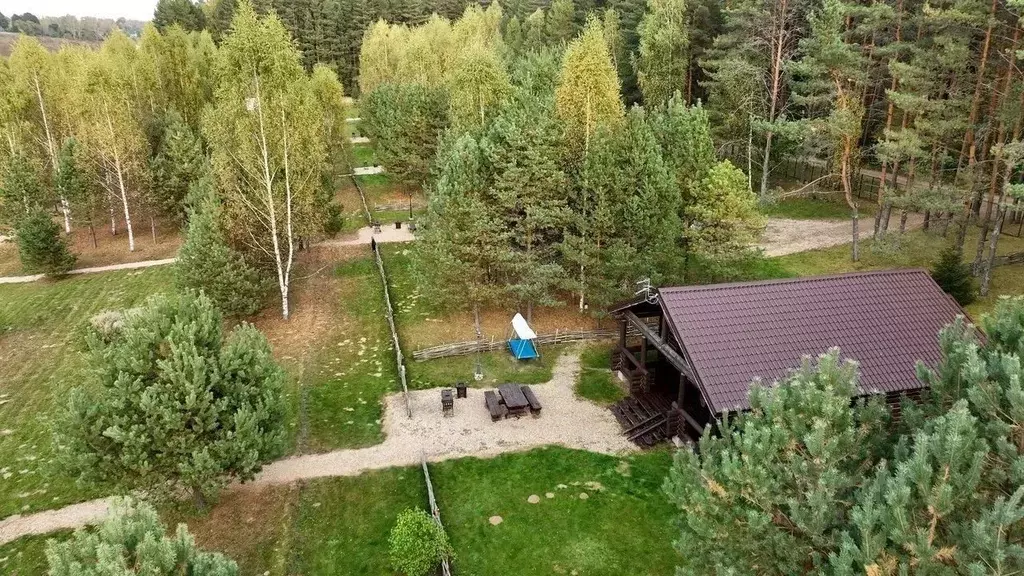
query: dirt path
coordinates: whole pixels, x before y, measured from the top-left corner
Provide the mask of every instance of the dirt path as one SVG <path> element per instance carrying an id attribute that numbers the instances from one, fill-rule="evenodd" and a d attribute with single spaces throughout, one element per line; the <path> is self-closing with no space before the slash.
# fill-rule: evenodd
<path id="1" fill-rule="evenodd" d="M 759 246 L 768 257 L 780 256 L 810 250 L 825 248 L 852 242 L 852 225 L 850 220 L 806 220 L 775 218 L 769 218 Z M 860 218 L 860 240 L 870 238 L 873 225 L 873 217 L 869 216 Z M 919 214 L 912 214 L 908 216 L 907 230 L 919 228 L 923 223 L 923 216 Z M 895 221 L 890 223 L 890 230 L 893 225 L 898 226 L 898 215 Z"/>
<path id="2" fill-rule="evenodd" d="M 421 456 L 432 462 L 467 457 L 487 457 L 549 445 L 557 445 L 609 454 L 625 453 L 636 449 L 622 434 L 621 429 L 608 409 L 575 397 L 574 386 L 580 367 L 579 352 L 575 351 L 562 355 L 555 363 L 552 379 L 546 384 L 531 386 L 543 408 L 541 416 L 491 422 L 483 401 L 483 389 L 469 389 L 466 399 L 455 400 L 454 416 L 444 417 L 441 413 L 439 389 L 410 392 L 413 418 L 406 418 L 401 393 L 385 397 L 384 442 L 371 447 L 292 457 L 272 463 L 248 486 L 233 486 L 228 490 L 239 490 L 251 485 L 283 484 L 301 480 L 334 476 L 354 476 L 370 470 L 419 464 Z M 0 545 L 26 535 L 46 533 L 61 529 L 73 529 L 97 523 L 106 517 L 111 499 L 98 499 L 53 510 L 0 520 Z"/>
<path id="3" fill-rule="evenodd" d="M 140 269 L 171 264 L 175 262 L 176 258 L 144 261 L 101 266 L 83 268 L 72 270 L 67 274 L 71 275 L 86 274 L 106 272 L 110 271 Z M 42 273 L 35 275 L 31 275 L 7 277 L 0 277 L 0 284 L 26 283 L 37 281 L 45 277 Z"/>

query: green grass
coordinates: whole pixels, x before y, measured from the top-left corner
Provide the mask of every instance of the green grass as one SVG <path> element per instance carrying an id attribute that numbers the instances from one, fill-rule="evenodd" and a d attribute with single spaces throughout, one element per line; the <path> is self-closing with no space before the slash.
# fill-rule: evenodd
<path id="1" fill-rule="evenodd" d="M 431 473 L 442 517 L 456 553 L 455 571 L 461 574 L 495 575 L 544 574 L 576 574 L 594 576 L 673 574 L 676 556 L 671 544 L 675 534 L 671 523 L 677 514 L 660 489 L 672 462 L 668 450 L 651 451 L 623 458 L 552 447 L 487 459 L 462 459 L 431 465 Z M 500 515 L 504 522 L 494 527 L 487 519 Z M 537 505 L 526 502 L 532 493 L 542 499 Z M 600 489 L 585 485 L 589 482 L 600 483 Z M 578 497 L 583 491 L 590 497 L 584 501 Z"/>
<path id="2" fill-rule="evenodd" d="M 343 283 L 343 301 L 338 303 L 348 321 L 337 335 L 320 344 L 319 359 L 307 391 L 306 414 L 308 429 L 301 447 L 303 452 L 315 452 L 333 449 L 359 447 L 378 443 L 383 440 L 380 423 L 382 416 L 381 397 L 397 390 L 397 371 L 387 326 L 384 316 L 383 292 L 374 261 L 368 256 L 342 264 L 334 271 Z"/>
<path id="3" fill-rule="evenodd" d="M 372 145 L 362 144 L 352 145 L 352 153 L 354 166 L 359 167 L 378 166 L 378 161 L 376 157 L 375 149 Z"/>
<path id="4" fill-rule="evenodd" d="M 76 485 L 74 479 L 62 473 L 55 459 L 52 421 L 68 390 L 86 381 L 86 356 L 81 332 L 89 318 L 102 311 L 136 306 L 152 294 L 166 291 L 172 284 L 172 271 L 168 266 L 130 272 L 116 272 L 74 277 L 59 281 L 0 286 L 0 408 L 0 517 L 61 506 L 99 495 L 99 489 L 87 489 Z"/>
<path id="5" fill-rule="evenodd" d="M 9 576 L 36 576 L 46 573 L 48 566 L 45 556 L 45 549 L 47 540 L 52 539 L 62 540 L 70 536 L 71 531 L 60 531 L 44 535 L 28 536 L 0 546 L 0 573 Z"/>
<path id="6" fill-rule="evenodd" d="M 539 359 L 528 361 L 518 361 L 506 350 L 484 353 L 478 355 L 460 356 L 422 361 L 411 361 L 408 367 L 410 380 L 408 385 L 413 389 L 425 389 L 437 387 L 449 387 L 460 381 L 467 382 L 470 386 L 491 387 L 506 383 L 533 384 L 545 383 L 551 379 L 554 362 L 562 352 L 562 347 L 547 347 Z M 474 380 L 476 363 L 479 359 L 484 378 L 478 382 Z"/>
<path id="7" fill-rule="evenodd" d="M 621 387 L 616 384 L 615 377 L 610 368 L 611 348 L 608 343 L 589 345 L 581 354 L 581 369 L 576 386 L 576 393 L 582 397 L 602 405 L 611 405 L 626 396 Z"/>
<path id="8" fill-rule="evenodd" d="M 762 210 L 766 216 L 781 218 L 804 219 L 846 220 L 850 218 L 850 210 L 841 195 L 820 195 L 816 197 L 800 197 L 786 199 L 764 205 Z M 861 201 L 859 208 L 862 217 L 874 214 L 874 204 Z"/>
<path id="9" fill-rule="evenodd" d="M 302 490 L 288 574 L 325 575 L 342 574 L 355 576 L 392 574 L 388 558 L 388 537 L 398 513 L 407 508 L 418 507 L 426 509 L 428 505 L 425 484 L 419 467 L 375 471 L 358 476 L 319 480 L 310 483 Z"/>

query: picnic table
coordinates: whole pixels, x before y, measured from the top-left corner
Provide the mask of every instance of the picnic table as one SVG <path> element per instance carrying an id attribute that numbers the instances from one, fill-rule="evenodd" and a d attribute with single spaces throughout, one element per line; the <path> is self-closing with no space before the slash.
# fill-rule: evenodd
<path id="1" fill-rule="evenodd" d="M 530 404 L 520 385 L 512 384 L 506 384 L 499 386 L 498 390 L 504 404 L 510 413 L 517 415 L 525 413 L 530 408 Z"/>

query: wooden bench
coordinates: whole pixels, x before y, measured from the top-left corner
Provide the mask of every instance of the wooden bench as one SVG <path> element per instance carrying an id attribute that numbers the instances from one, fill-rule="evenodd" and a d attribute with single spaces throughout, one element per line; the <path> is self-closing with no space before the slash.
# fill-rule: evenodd
<path id="1" fill-rule="evenodd" d="M 485 404 L 491 416 L 493 422 L 506 417 L 508 412 L 506 407 L 500 403 L 497 394 L 493 391 L 486 391 L 484 395 Z"/>
<path id="2" fill-rule="evenodd" d="M 526 398 L 529 404 L 531 412 L 535 415 L 539 415 L 542 407 L 538 399 L 529 386 L 522 386 L 521 389 L 523 394 Z"/>

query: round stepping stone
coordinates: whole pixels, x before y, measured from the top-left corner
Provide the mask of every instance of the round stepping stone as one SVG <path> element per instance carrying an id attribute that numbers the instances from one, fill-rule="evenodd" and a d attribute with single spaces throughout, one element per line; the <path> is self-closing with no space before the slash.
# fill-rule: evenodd
<path id="1" fill-rule="evenodd" d="M 490 524 L 495 526 L 500 524 L 503 522 L 503 518 L 500 516 L 496 515 L 489 518 L 489 522 Z"/>
<path id="2" fill-rule="evenodd" d="M 540 498 L 538 495 L 534 494 L 528 497 L 528 502 L 532 504 L 536 504 L 540 502 Z"/>
<path id="3" fill-rule="evenodd" d="M 555 494 L 550 492 L 549 492 L 545 494 L 546 498 L 551 499 L 555 497 Z"/>
<path id="4" fill-rule="evenodd" d="M 585 492 L 583 492 L 579 494 L 579 498 L 582 500 L 585 500 L 589 498 L 589 495 Z"/>

